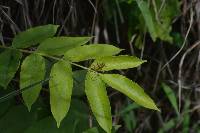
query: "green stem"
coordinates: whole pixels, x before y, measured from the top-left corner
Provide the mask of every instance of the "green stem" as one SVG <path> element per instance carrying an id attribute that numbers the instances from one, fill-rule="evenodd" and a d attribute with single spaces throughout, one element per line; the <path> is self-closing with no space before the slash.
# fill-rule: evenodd
<path id="1" fill-rule="evenodd" d="M 19 51 L 24 53 L 35 54 L 47 57 L 55 60 L 60 61 L 68 62 L 72 65 L 76 66 L 83 69 L 88 70 L 95 72 L 97 72 L 93 70 L 84 66 L 78 64 L 73 62 L 68 61 L 64 59 L 57 57 L 44 54 L 33 51 L 24 50 L 22 49 L 18 49 L 10 47 L 5 47 L 7 46 L 0 45 L 0 48 L 9 49 Z"/>

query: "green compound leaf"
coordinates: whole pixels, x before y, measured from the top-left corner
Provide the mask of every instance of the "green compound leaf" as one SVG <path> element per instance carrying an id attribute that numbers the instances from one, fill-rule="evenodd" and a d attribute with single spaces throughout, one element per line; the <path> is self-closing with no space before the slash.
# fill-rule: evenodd
<path id="1" fill-rule="evenodd" d="M 12 47 L 17 48 L 27 48 L 33 45 L 37 45 L 35 44 L 40 43 L 46 39 L 55 35 L 56 31 L 57 31 L 58 25 L 54 25 L 48 24 L 48 25 L 33 27 L 35 28 L 31 28 L 23 32 L 22 32 L 15 36 L 15 37 L 12 43 Z"/>
<path id="2" fill-rule="evenodd" d="M 59 127 L 61 122 L 64 118 L 68 112 L 70 105 L 71 98 L 73 85 L 73 81 L 72 70 L 71 65 L 67 62 L 60 61 L 53 65 L 50 75 L 49 88 L 50 86 L 50 99 L 51 111 L 57 123 L 57 127 Z"/>
<path id="3" fill-rule="evenodd" d="M 52 37 L 54 38 L 49 38 L 42 42 L 39 46 L 37 50 L 38 52 L 50 55 L 62 55 L 67 51 L 70 49 L 74 48 L 78 46 L 86 44 L 91 38 L 92 37 Z"/>
<path id="4" fill-rule="evenodd" d="M 0 85 L 6 89 L 7 87 L 7 86 L 14 76 L 19 67 L 20 63 L 20 58 L 21 60 L 22 54 L 20 52 L 13 50 L 6 50 L 1 53 L 0 54 Z"/>
<path id="5" fill-rule="evenodd" d="M 123 49 L 120 49 L 114 46 L 105 44 L 90 44 L 92 45 L 88 45 L 77 47 L 68 51 L 64 54 L 64 58 L 67 59 L 68 59 L 74 62 L 85 61 L 83 60 L 94 59 L 100 57 L 116 55 L 116 54 L 121 53 L 119 52 Z"/>
<path id="6" fill-rule="evenodd" d="M 92 111 L 96 119 L 99 124 L 107 133 L 111 133 L 112 125 L 111 109 L 109 99 L 107 95 L 105 84 L 100 78 L 98 75 L 92 72 L 88 72 L 86 76 L 85 86 L 85 90 L 86 94 L 88 100 Z"/>
<path id="7" fill-rule="evenodd" d="M 27 57 L 26 58 L 23 62 L 21 67 L 20 78 L 20 89 L 22 89 L 33 84 L 34 83 L 38 82 L 42 80 L 44 80 L 45 76 L 45 60 L 42 56 L 34 54 L 32 54 Z M 31 108 L 32 104 L 36 101 L 42 88 L 42 84 L 38 84 L 25 91 L 23 91 L 22 96 L 26 106 L 27 106 L 29 111 L 31 110 Z"/>
<path id="8" fill-rule="evenodd" d="M 150 109 L 159 110 L 152 99 L 150 98 L 138 84 L 123 76 L 118 74 L 102 74 L 100 75 L 103 81 L 113 88 L 119 91 L 127 96 L 133 100 L 138 104 L 142 106 Z"/>
<path id="9" fill-rule="evenodd" d="M 138 66 L 147 61 L 143 60 L 142 60 L 136 57 L 132 56 L 120 55 L 122 56 L 110 56 L 99 58 L 94 61 L 91 66 L 92 69 L 102 71 L 116 70 L 123 69 L 133 68 Z"/>

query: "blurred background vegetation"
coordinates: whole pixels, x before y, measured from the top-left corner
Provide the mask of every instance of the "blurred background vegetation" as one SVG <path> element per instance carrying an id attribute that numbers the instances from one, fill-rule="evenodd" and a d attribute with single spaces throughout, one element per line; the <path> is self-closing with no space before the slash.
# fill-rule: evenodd
<path id="1" fill-rule="evenodd" d="M 113 123 L 121 126 L 115 126 L 116 132 L 123 133 L 157 133 L 200 133 L 200 0 L 0 0 L 0 43 L 9 47 L 14 35 L 31 27 L 48 24 L 56 24 L 61 25 L 57 34 L 57 36 L 63 35 L 68 36 L 94 36 L 92 43 L 108 43 L 124 49 L 124 54 L 134 55 L 149 61 L 137 69 L 130 69 L 126 71 L 120 71 L 120 73 L 139 83 L 152 98 L 156 101 L 158 106 L 161 110 L 161 113 L 145 109 L 140 107 L 124 96 L 112 90 L 109 90 L 109 97 L 111 101 L 113 118 Z M 80 132 L 93 133 L 102 132 L 96 123 L 88 108 L 86 99 L 83 93 L 84 85 L 79 83 L 84 80 L 85 72 L 77 70 L 74 74 L 76 80 L 73 95 L 73 103 L 70 112 L 58 130 L 49 110 L 48 98 L 48 91 L 44 88 L 41 94 L 42 95 L 35 105 L 34 109 L 29 114 L 23 103 L 21 96 L 17 95 L 13 98 L 4 100 L 0 104 L 0 133 L 65 133 Z M 9 90 L 0 89 L 0 96 L 4 96 L 10 92 L 19 89 L 18 85 L 19 81 L 17 72 L 15 79 L 9 85 Z"/>

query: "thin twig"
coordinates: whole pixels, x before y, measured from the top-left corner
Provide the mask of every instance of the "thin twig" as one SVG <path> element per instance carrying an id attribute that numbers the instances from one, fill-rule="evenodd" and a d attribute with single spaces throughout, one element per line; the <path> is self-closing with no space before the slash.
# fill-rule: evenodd
<path id="1" fill-rule="evenodd" d="M 135 41 L 136 35 L 135 33 L 134 36 L 133 34 L 129 43 L 131 54 L 132 55 L 134 55 L 133 43 L 134 39 Z"/>
<path id="2" fill-rule="evenodd" d="M 121 23 L 124 23 L 125 20 L 124 19 L 123 14 L 121 10 L 121 8 L 119 4 L 119 1 L 117 0 L 115 0 L 117 7 L 117 11 L 118 9 L 119 16 Z"/>
<path id="3" fill-rule="evenodd" d="M 50 78 L 48 78 L 43 80 L 42 80 L 34 83 L 28 86 L 18 90 L 13 91 L 9 93 L 2 97 L 0 97 L 0 103 L 3 102 L 8 99 L 13 97 L 14 96 L 15 96 L 21 93 L 22 92 L 27 90 L 39 84 L 45 83 L 45 82 L 49 81 Z"/>
<path id="4" fill-rule="evenodd" d="M 166 0 L 162 0 L 161 6 L 160 7 L 158 11 L 158 16 L 160 14 L 165 4 Z"/>
<path id="5" fill-rule="evenodd" d="M 8 47 L 0 45 L 0 48 L 8 49 L 15 50 L 19 51 L 24 53 L 35 54 L 47 57 L 55 60 L 60 61 L 68 62 L 73 65 L 83 69 L 88 70 L 95 72 L 97 71 L 94 71 L 94 70 L 83 66 L 73 62 L 69 62 L 69 61 L 62 58 L 59 58 L 54 56 L 46 55 L 48 54 L 39 53 L 35 51 L 30 51 L 22 49 L 17 49 L 10 47 Z"/>
<path id="6" fill-rule="evenodd" d="M 195 48 L 200 45 L 200 41 L 197 42 L 188 49 L 183 55 L 179 64 L 179 68 L 178 79 L 178 87 L 179 85 L 178 89 L 179 87 L 178 91 L 179 103 L 179 112 L 180 114 L 181 104 L 181 97 L 182 83 L 181 76 L 182 78 L 182 68 L 184 60 L 187 54 L 189 53 Z"/>
<path id="7" fill-rule="evenodd" d="M 96 10 L 95 9 L 93 20 L 92 27 L 90 35 L 93 36 L 94 31 L 95 29 L 96 21 L 98 10 L 98 6 L 99 0 L 96 0 L 95 6 L 97 7 L 95 8 Z M 90 42 L 92 43 L 92 39 Z M 89 2 L 90 2 L 90 1 L 89 0 Z"/>
<path id="8" fill-rule="evenodd" d="M 182 46 L 176 54 L 164 65 L 163 66 L 161 69 L 161 71 L 175 59 L 180 53 L 183 49 L 187 41 L 188 36 L 190 32 L 193 22 L 193 14 L 194 16 L 193 10 L 191 13 L 190 24 L 188 29 L 183 43 Z"/>
<path id="9" fill-rule="evenodd" d="M 97 13 L 97 9 L 96 8 L 92 2 L 93 1 L 89 0 L 88 1 L 94 10 L 96 14 Z"/>
<path id="10" fill-rule="evenodd" d="M 64 27 L 70 16 L 74 8 L 73 6 L 70 6 L 70 9 L 67 15 L 64 20 L 64 22 L 63 22 L 61 27 L 59 31 L 58 32 L 58 36 L 59 36 L 64 28 Z"/>

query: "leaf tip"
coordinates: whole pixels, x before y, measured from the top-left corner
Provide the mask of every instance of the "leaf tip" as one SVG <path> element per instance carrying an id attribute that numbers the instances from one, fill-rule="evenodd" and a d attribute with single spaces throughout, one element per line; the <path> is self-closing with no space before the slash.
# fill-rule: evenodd
<path id="1" fill-rule="evenodd" d="M 57 121 L 57 128 L 61 127 L 60 126 L 61 121 Z"/>
<path id="2" fill-rule="evenodd" d="M 102 127 L 105 131 L 107 133 L 112 133 L 112 123 L 111 126 L 106 127 Z"/>
<path id="3" fill-rule="evenodd" d="M 27 107 L 29 112 L 31 111 L 31 109 L 32 105 L 26 104 Z"/>
<path id="4" fill-rule="evenodd" d="M 156 111 L 161 112 L 161 111 L 152 100 L 152 104 L 150 109 L 152 109 Z"/>
<path id="5" fill-rule="evenodd" d="M 123 49 L 119 48 L 119 52 L 121 52 L 125 50 L 126 49 Z"/>
<path id="6" fill-rule="evenodd" d="M 156 106 L 155 105 L 155 110 L 159 112 L 161 112 L 161 110 Z"/>
<path id="7" fill-rule="evenodd" d="M 29 112 L 31 112 L 31 106 L 27 106 Z"/>
<path id="8" fill-rule="evenodd" d="M 142 63 L 146 63 L 148 61 L 146 60 L 142 60 Z"/>
<path id="9" fill-rule="evenodd" d="M 140 63 L 141 66 L 142 64 L 147 62 L 147 60 L 141 60 Z"/>
<path id="10" fill-rule="evenodd" d="M 58 29 L 60 25 L 54 25 L 50 24 L 48 25 L 52 25 L 55 31 L 57 31 L 57 29 Z"/>

